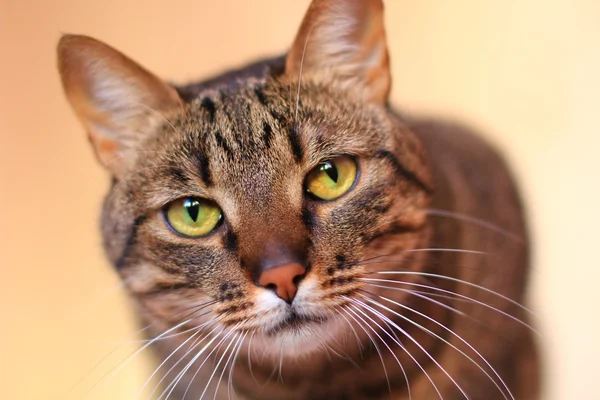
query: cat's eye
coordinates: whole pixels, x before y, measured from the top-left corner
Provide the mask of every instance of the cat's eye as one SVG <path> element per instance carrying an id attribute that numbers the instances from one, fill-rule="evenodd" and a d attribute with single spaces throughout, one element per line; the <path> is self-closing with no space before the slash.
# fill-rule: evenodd
<path id="1" fill-rule="evenodd" d="M 349 156 L 343 156 L 330 160 L 321 162 L 308 173 L 306 180 L 306 189 L 310 194 L 319 199 L 330 201 L 338 198 L 350 190 L 356 180 L 357 172 L 357 165 L 355 159 Z"/>
<path id="2" fill-rule="evenodd" d="M 170 203 L 166 206 L 165 213 L 166 218 L 170 226 L 177 232 L 182 235 L 190 237 L 199 237 L 207 235 L 213 231 L 219 224 L 222 218 L 222 211 L 216 203 L 205 199 L 193 197 L 189 197 L 176 200 Z"/>

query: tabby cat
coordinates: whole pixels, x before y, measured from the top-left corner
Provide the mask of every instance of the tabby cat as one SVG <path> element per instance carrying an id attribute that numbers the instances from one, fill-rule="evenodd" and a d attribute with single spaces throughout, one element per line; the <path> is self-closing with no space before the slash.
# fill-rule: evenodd
<path id="1" fill-rule="evenodd" d="M 525 227 L 518 194 L 504 162 L 495 150 L 461 126 L 407 116 L 393 110 L 388 103 L 391 81 L 381 0 L 313 0 L 288 54 L 188 86 L 171 86 L 109 46 L 86 36 L 64 35 L 58 46 L 58 64 L 66 95 L 87 132 L 99 160 L 111 173 L 114 182 L 104 204 L 101 227 L 106 252 L 131 294 L 149 338 L 160 362 L 143 390 L 155 387 L 152 396 L 163 399 L 439 399 L 538 399 L 538 364 L 530 313 L 521 303 L 526 288 L 528 255 Z"/>

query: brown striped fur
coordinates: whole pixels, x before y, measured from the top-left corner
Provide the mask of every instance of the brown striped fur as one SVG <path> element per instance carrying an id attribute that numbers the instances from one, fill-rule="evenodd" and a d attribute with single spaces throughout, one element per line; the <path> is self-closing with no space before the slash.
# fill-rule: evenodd
<path id="1" fill-rule="evenodd" d="M 239 399 L 409 399 L 420 400 L 437 399 L 436 386 L 444 400 L 465 398 L 459 387 L 472 399 L 493 400 L 506 397 L 480 369 L 493 372 L 457 335 L 473 346 L 505 381 L 516 400 L 537 400 L 538 368 L 533 333 L 516 319 L 527 322 L 528 314 L 517 305 L 481 289 L 431 274 L 464 280 L 521 303 L 526 289 L 528 254 L 525 227 L 518 194 L 501 156 L 480 139 L 460 126 L 402 116 L 387 105 L 390 80 L 380 0 L 314 0 L 287 58 L 263 61 L 204 82 L 180 87 L 169 86 L 124 56 L 96 40 L 81 36 L 64 36 L 59 45 L 59 67 L 67 95 L 86 128 L 99 157 L 115 178 L 104 205 L 102 229 L 107 255 L 126 282 L 152 338 L 178 325 L 193 308 L 211 302 L 171 335 L 217 318 L 217 329 L 245 335 L 231 369 L 214 366 L 223 354 L 226 360 L 236 347 L 219 346 L 195 376 L 203 355 L 174 387 L 175 398 L 181 398 L 189 385 L 188 398 L 199 398 L 206 387 L 209 397 L 228 398 L 228 376 Z M 290 306 L 256 283 L 258 261 L 273 242 L 297 253 L 308 269 Z M 224 211 L 224 222 L 211 234 L 197 240 L 176 235 L 165 225 L 163 209 L 169 202 L 188 195 L 213 199 Z M 361 171 L 354 187 L 344 196 L 328 203 L 307 198 L 303 184 L 306 174 L 321 161 L 342 155 L 353 155 Z M 160 360 L 167 360 L 165 372 L 186 353 L 170 354 L 190 336 L 190 332 L 157 341 L 154 346 Z M 374 307 L 390 320 L 365 308 L 355 309 L 356 301 L 376 300 L 390 309 Z M 192 351 L 174 370 L 169 382 L 194 355 Z M 382 275 L 381 271 L 425 273 L 430 275 Z M 409 284 L 392 284 L 364 279 L 395 279 Z M 206 384 L 215 367 L 217 372 L 210 386 Z M 419 285 L 431 285 L 444 291 L 432 291 Z M 445 216 L 430 210 L 446 210 L 453 214 Z M 398 291 L 381 286 L 409 289 L 417 292 Z M 477 251 L 462 253 L 431 248 Z M 215 384 L 222 371 L 225 379 Z"/>

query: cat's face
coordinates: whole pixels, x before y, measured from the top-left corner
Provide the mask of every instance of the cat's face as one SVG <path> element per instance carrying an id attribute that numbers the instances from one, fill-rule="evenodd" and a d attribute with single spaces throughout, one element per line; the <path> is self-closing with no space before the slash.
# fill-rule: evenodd
<path id="1" fill-rule="evenodd" d="M 206 85 L 193 99 L 183 99 L 176 91 L 109 47 L 85 37 L 65 37 L 59 49 L 61 69 L 67 93 L 87 128 L 100 160 L 112 170 L 115 180 L 105 202 L 102 225 L 107 252 L 140 305 L 146 319 L 182 329 L 205 325 L 208 330 L 226 328 L 248 333 L 273 344 L 274 352 L 301 353 L 314 350 L 340 326 L 342 311 L 362 289 L 360 278 L 384 265 L 372 261 L 379 255 L 397 254 L 417 247 L 424 238 L 425 211 L 429 198 L 430 175 L 419 142 L 386 107 L 389 80 L 379 1 L 356 4 L 343 11 L 357 22 L 347 28 L 351 34 L 339 35 L 329 26 L 339 20 L 327 14 L 335 9 L 317 6 L 312 6 L 282 70 L 273 69 L 258 77 L 242 79 L 235 83 Z M 346 42 L 346 51 L 360 50 L 360 54 L 332 54 L 327 47 L 333 41 Z"/>

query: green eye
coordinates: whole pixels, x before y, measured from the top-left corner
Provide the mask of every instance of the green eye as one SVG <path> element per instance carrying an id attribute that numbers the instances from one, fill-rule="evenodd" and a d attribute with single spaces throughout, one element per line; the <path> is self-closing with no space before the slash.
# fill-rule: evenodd
<path id="1" fill-rule="evenodd" d="M 175 231 L 185 236 L 192 237 L 199 237 L 207 235 L 214 230 L 222 218 L 222 211 L 214 202 L 204 199 L 191 197 L 189 198 L 184 198 L 174 201 L 168 205 L 165 214 L 169 224 Z"/>
<path id="2" fill-rule="evenodd" d="M 345 194 L 353 185 L 357 174 L 357 165 L 354 159 L 348 156 L 344 156 L 331 160 L 322 162 L 308 173 L 306 180 L 306 188 L 309 193 L 318 198 L 324 200 L 333 200 Z"/>

